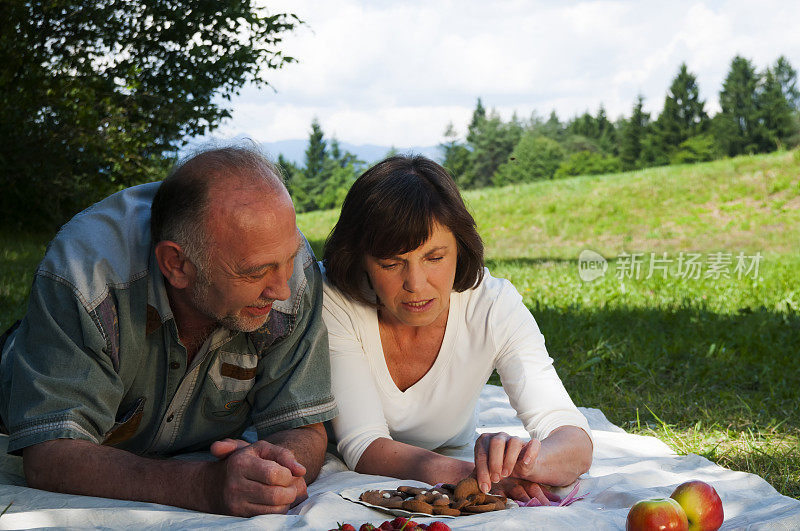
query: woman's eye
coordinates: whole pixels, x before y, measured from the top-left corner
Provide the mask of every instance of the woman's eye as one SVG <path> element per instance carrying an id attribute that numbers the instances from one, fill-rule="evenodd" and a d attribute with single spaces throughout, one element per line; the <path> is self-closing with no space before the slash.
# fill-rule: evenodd
<path id="1" fill-rule="evenodd" d="M 395 263 L 393 264 L 380 264 L 380 267 L 385 270 L 391 270 L 396 268 L 397 264 Z"/>
<path id="2" fill-rule="evenodd" d="M 441 261 L 444 257 L 440 256 L 436 256 L 438 257 L 430 257 L 429 260 L 435 262 Z"/>

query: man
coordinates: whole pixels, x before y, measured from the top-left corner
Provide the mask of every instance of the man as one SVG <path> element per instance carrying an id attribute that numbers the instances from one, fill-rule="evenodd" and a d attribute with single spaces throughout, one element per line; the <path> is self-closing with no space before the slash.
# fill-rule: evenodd
<path id="1" fill-rule="evenodd" d="M 9 438 L 9 453 L 20 454 L 29 486 L 60 492 L 163 503 L 197 510 L 245 516 L 283 512 L 306 497 L 306 485 L 315 479 L 323 462 L 327 439 L 321 423 L 334 417 L 337 411 L 330 392 L 327 335 L 321 320 L 322 297 L 320 271 L 295 223 L 293 204 L 274 167 L 256 152 L 242 148 L 223 148 L 200 153 L 175 169 L 165 181 L 122 190 L 76 216 L 56 235 L 36 273 L 27 314 L 3 342 L 0 366 L 0 416 Z M 218 462 L 162 459 L 169 454 L 210 448 Z M 248 424 L 255 424 L 259 440 L 251 445 L 237 439 Z"/>

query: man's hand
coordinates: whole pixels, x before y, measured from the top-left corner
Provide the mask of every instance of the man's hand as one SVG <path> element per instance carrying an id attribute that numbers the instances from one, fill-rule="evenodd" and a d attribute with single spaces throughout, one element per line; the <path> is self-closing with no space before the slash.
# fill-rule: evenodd
<path id="1" fill-rule="evenodd" d="M 493 484 L 497 483 L 505 478 L 512 477 L 528 480 L 532 477 L 537 456 L 542 445 L 536 438 L 526 442 L 517 437 L 513 437 L 503 432 L 498 433 L 484 433 L 477 440 L 474 448 L 476 481 L 483 492 L 488 492 Z"/>
<path id="2" fill-rule="evenodd" d="M 305 467 L 297 461 L 290 450 L 264 441 L 251 444 L 241 440 L 226 439 L 212 444 L 211 453 L 221 461 L 214 464 L 216 477 L 213 479 L 212 494 L 222 513 L 248 517 L 267 513 L 286 513 L 290 507 L 306 499 Z"/>

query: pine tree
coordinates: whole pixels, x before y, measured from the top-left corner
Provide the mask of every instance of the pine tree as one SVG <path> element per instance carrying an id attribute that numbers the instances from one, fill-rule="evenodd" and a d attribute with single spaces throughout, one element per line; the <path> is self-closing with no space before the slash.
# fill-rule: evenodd
<path id="1" fill-rule="evenodd" d="M 460 142 L 459 137 L 451 121 L 447 126 L 444 135 L 445 141 L 438 145 L 442 151 L 443 157 L 442 164 L 453 176 L 457 184 L 464 185 L 464 180 L 469 168 L 469 162 L 470 152 L 464 144 Z"/>
<path id="2" fill-rule="evenodd" d="M 633 108 L 630 120 L 626 121 L 621 133 L 620 158 L 624 169 L 628 170 L 639 167 L 643 141 L 648 128 L 650 119 L 649 114 L 643 111 L 644 97 L 639 95 Z"/>
<path id="3" fill-rule="evenodd" d="M 690 137 L 700 134 L 706 130 L 708 123 L 708 116 L 704 109 L 704 103 L 699 96 L 699 89 L 695 75 L 688 72 L 686 64 L 682 63 L 679 72 L 673 81 L 665 100 L 663 109 L 656 123 L 656 128 L 668 150 L 674 149 Z"/>
<path id="4" fill-rule="evenodd" d="M 492 176 L 499 166 L 506 161 L 518 140 L 508 126 L 504 124 L 497 113 L 493 111 L 487 118 L 478 122 L 478 126 L 470 132 L 469 141 L 471 150 L 468 174 L 464 180 L 467 187 L 474 188 L 488 186 L 492 181 Z"/>
<path id="5" fill-rule="evenodd" d="M 473 112 L 470 123 L 468 127 L 467 142 L 472 143 L 475 135 L 478 134 L 483 124 L 486 120 L 486 111 L 482 103 L 481 97 L 477 99 L 476 107 Z"/>
<path id="6" fill-rule="evenodd" d="M 595 121 L 595 126 L 597 133 L 597 140 L 603 152 L 607 154 L 616 154 L 616 131 L 613 123 L 608 120 L 605 109 L 603 104 L 601 102 Z"/>
<path id="7" fill-rule="evenodd" d="M 322 180 L 325 167 L 325 163 L 328 156 L 326 149 L 326 142 L 324 139 L 324 134 L 317 119 L 313 118 L 311 126 L 312 128 L 310 133 L 308 146 L 305 152 L 305 167 L 304 174 L 307 180 L 311 183 L 316 183 Z"/>
<path id="8" fill-rule="evenodd" d="M 800 112 L 800 91 L 797 86 L 797 73 L 785 56 L 780 56 L 774 65 L 772 70 L 780 85 L 785 98 L 791 107 Z"/>
<path id="9" fill-rule="evenodd" d="M 542 124 L 540 130 L 541 134 L 557 141 L 562 141 L 565 133 L 563 125 L 560 121 L 555 110 L 552 110 L 547 121 Z"/>
<path id="10" fill-rule="evenodd" d="M 720 144 L 730 156 L 756 152 L 766 144 L 759 119 L 758 96 L 757 92 L 759 78 L 752 63 L 747 59 L 737 55 L 732 61 L 729 72 L 724 82 L 720 95 L 720 103 L 721 111 L 715 118 L 718 122 L 715 133 Z"/>
<path id="11" fill-rule="evenodd" d="M 793 116 L 793 110 L 785 95 L 779 79 L 771 69 L 767 69 L 762 78 L 762 82 L 758 92 L 758 105 L 761 124 L 764 135 L 770 143 L 766 150 L 780 149 L 789 137 L 796 132 L 796 123 Z"/>

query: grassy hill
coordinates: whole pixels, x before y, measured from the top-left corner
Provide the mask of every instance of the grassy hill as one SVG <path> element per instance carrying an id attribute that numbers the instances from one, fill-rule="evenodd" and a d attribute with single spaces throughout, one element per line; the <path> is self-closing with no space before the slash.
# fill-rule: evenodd
<path id="1" fill-rule="evenodd" d="M 800 151 L 601 176 L 580 177 L 464 193 L 486 244 L 488 264 L 494 275 L 509 278 L 521 292 L 545 336 L 559 373 L 577 405 L 600 408 L 612 421 L 631 431 L 656 435 L 681 452 L 698 453 L 731 468 L 758 473 L 784 494 L 800 498 L 800 418 L 797 395 L 800 383 L 797 359 L 800 344 L 800 254 L 797 249 L 800 232 Z M 34 269 L 50 236 L 0 234 L 0 326 L 2 330 L 22 314 Z M 334 211 L 301 214 L 297 222 L 318 252 L 339 214 Z M 609 260 L 605 275 L 588 283 L 580 280 L 577 257 L 584 248 L 594 250 Z M 701 267 L 696 279 L 678 269 L 681 256 L 694 252 Z M 762 256 L 757 270 L 735 272 L 738 254 L 744 257 Z M 641 253 L 638 274 L 624 253 Z M 714 255 L 731 260 L 724 269 Z"/>
<path id="2" fill-rule="evenodd" d="M 478 223 L 490 258 L 576 258 L 580 250 L 588 246 L 607 256 L 615 255 L 624 249 L 628 252 L 657 248 L 663 251 L 729 249 L 782 253 L 795 251 L 796 243 L 786 233 L 800 229 L 800 152 L 742 157 L 701 164 L 672 166 L 601 176 L 578 177 L 498 188 L 467 191 L 464 196 Z M 311 241 L 322 242 L 339 214 L 334 211 L 303 213 L 298 222 Z"/>

